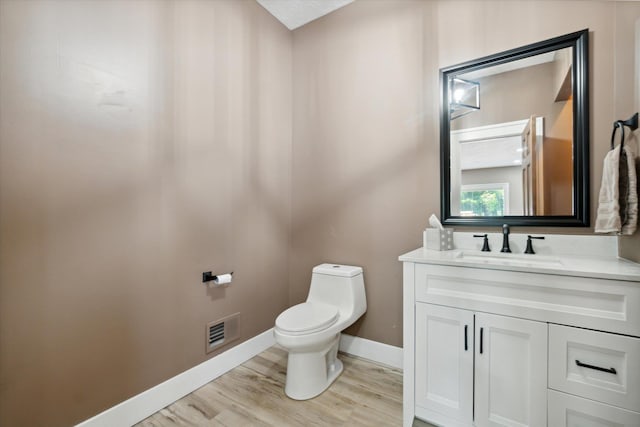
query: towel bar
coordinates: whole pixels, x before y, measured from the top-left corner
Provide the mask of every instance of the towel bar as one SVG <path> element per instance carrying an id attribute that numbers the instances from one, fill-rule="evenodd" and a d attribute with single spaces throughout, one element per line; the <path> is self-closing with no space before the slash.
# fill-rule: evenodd
<path id="1" fill-rule="evenodd" d="M 615 147 L 614 141 L 616 132 L 619 128 L 621 131 L 621 144 L 620 142 L 621 150 L 624 145 L 625 134 L 624 127 L 625 126 L 629 127 L 632 132 L 638 128 L 638 117 L 639 115 L 637 111 L 632 117 L 627 120 L 618 120 L 614 122 L 613 126 L 613 130 L 611 138 L 611 150 Z"/>

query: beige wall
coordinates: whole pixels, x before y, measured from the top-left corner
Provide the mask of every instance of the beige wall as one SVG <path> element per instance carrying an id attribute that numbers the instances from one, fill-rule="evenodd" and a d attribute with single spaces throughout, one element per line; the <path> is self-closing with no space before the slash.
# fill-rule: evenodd
<path id="1" fill-rule="evenodd" d="M 0 10 L 0 426 L 62 426 L 77 423 L 206 360 L 204 337 L 205 323 L 239 311 L 241 341 L 272 327 L 274 319 L 288 304 L 288 248 L 290 231 L 291 75 L 291 34 L 254 1 L 1 1 Z M 233 285 L 225 289 L 207 289 L 201 282 L 202 271 L 235 272 Z"/>
<path id="2" fill-rule="evenodd" d="M 363 265 L 368 309 L 362 320 L 349 329 L 349 333 L 393 345 L 402 345 L 401 264 L 396 260 L 400 254 L 421 245 L 423 223 L 431 212 L 437 212 L 439 204 L 437 142 L 437 95 L 438 68 L 433 66 L 431 56 L 436 47 L 435 37 L 428 37 L 433 28 L 429 12 L 435 3 L 394 1 L 357 1 L 335 13 L 294 31 L 293 44 L 293 121 L 292 212 L 293 224 L 290 266 L 290 303 L 301 302 L 306 296 L 312 266 L 322 261 Z"/>
<path id="3" fill-rule="evenodd" d="M 421 232 L 430 213 L 439 211 L 438 68 L 588 27 L 591 32 L 591 136 L 592 200 L 596 198 L 613 119 L 631 114 L 625 83 L 634 79 L 624 55 L 637 48 L 627 38 L 640 15 L 640 4 L 602 1 L 442 1 L 359 0 L 290 34 L 252 0 L 140 1 L 36 1 L 0 0 L 0 425 L 57 426 L 78 422 L 207 359 L 202 336 L 205 323 L 238 311 L 242 312 L 241 341 L 270 328 L 279 312 L 306 297 L 312 265 L 327 261 L 363 265 L 369 305 L 367 315 L 347 332 L 392 345 L 402 345 L 401 267 L 396 256 L 421 245 Z M 199 281 L 202 270 L 236 271 L 231 288 L 207 290 Z M 591 233 L 591 229 L 531 229 L 535 232 Z M 630 253 L 640 247 L 638 236 L 629 239 Z"/>
<path id="4" fill-rule="evenodd" d="M 617 24 L 615 33 L 616 47 L 615 88 L 616 93 L 615 118 L 626 120 L 635 112 L 640 112 L 640 3 L 621 3 L 616 6 L 616 20 Z M 619 251 L 621 256 L 640 263 L 640 230 L 634 236 L 621 236 L 619 242 Z M 629 146 L 638 149 L 640 144 L 640 130 L 636 130 L 631 139 L 635 141 Z"/>
<path id="5" fill-rule="evenodd" d="M 369 308 L 363 319 L 348 332 L 393 345 L 402 345 L 401 266 L 396 256 L 421 245 L 421 233 L 431 212 L 439 213 L 439 115 L 438 69 L 519 46 L 588 28 L 590 32 L 591 208 L 593 224 L 604 156 L 608 150 L 612 122 L 620 113 L 621 98 L 634 95 L 620 86 L 634 84 L 632 75 L 619 69 L 629 67 L 619 56 L 631 55 L 629 42 L 619 43 L 628 33 L 633 34 L 635 22 L 640 15 L 640 3 L 597 1 L 518 1 L 498 0 L 386 1 L 357 1 L 334 13 L 294 31 L 293 173 L 293 229 L 290 271 L 290 303 L 305 299 L 311 265 L 326 260 L 363 265 Z M 591 234 L 592 228 L 516 228 L 513 232 Z M 614 81 L 614 76 L 623 76 L 623 82 Z"/>

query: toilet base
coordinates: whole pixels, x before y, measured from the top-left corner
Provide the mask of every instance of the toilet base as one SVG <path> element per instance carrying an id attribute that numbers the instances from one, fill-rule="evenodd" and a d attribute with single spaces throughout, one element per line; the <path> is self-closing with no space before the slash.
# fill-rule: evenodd
<path id="1" fill-rule="evenodd" d="M 338 348 L 340 335 L 338 334 L 329 344 L 324 350 L 304 352 L 289 351 L 286 377 L 285 394 L 289 397 L 295 400 L 306 400 L 315 397 L 324 391 L 336 380 L 343 370 L 343 364 L 337 357 Z"/>

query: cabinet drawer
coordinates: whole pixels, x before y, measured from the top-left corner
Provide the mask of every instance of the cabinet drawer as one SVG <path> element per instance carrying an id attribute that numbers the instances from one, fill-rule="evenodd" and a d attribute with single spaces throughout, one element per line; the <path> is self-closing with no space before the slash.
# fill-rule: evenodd
<path id="1" fill-rule="evenodd" d="M 555 391 L 549 389 L 548 394 L 548 427 L 635 427 L 640 426 L 640 413 L 634 411 L 630 411 L 605 404 Z"/>
<path id="2" fill-rule="evenodd" d="M 558 390 L 592 399 L 631 410 L 640 411 L 640 339 L 612 334 L 556 325 L 549 325 L 549 388 Z"/>
<path id="3" fill-rule="evenodd" d="M 415 301 L 430 303 L 541 321 L 608 331 L 640 337 L 640 288 L 639 283 L 613 280 L 476 268 L 423 264 L 415 264 Z"/>

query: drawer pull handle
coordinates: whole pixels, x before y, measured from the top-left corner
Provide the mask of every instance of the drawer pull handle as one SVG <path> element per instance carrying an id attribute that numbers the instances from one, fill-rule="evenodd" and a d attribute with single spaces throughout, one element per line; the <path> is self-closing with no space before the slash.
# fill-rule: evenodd
<path id="1" fill-rule="evenodd" d="M 617 373 L 616 369 L 612 367 L 610 368 L 604 368 L 584 363 L 583 363 L 576 359 L 575 361 L 577 366 L 583 367 L 591 369 L 609 373 L 613 374 L 617 374 Z"/>
<path id="2" fill-rule="evenodd" d="M 464 330 L 464 343 L 465 351 L 468 351 L 468 325 L 465 325 Z"/>

